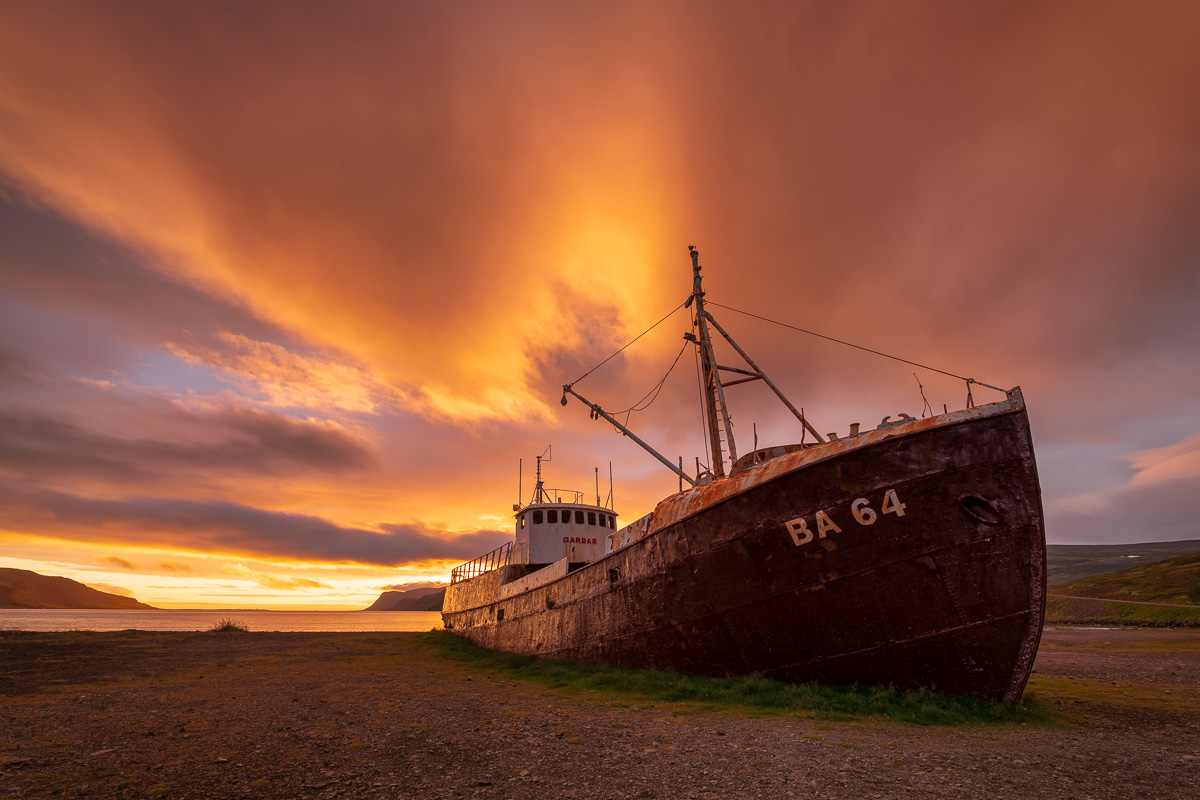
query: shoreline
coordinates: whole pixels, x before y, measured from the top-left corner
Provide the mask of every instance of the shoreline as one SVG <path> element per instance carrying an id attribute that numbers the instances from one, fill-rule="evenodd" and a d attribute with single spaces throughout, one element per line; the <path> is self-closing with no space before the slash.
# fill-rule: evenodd
<path id="1" fill-rule="evenodd" d="M 440 612 L 408 611 L 379 611 L 367 614 L 362 611 L 220 610 L 198 609 L 114 610 L 42 609 L 0 609 L 0 630 L 64 631 L 81 630 L 101 631 L 144 630 L 162 632 L 207 630 L 227 619 L 233 619 L 254 631 L 328 632 L 335 631 L 413 632 L 432 630 L 442 626 Z"/>

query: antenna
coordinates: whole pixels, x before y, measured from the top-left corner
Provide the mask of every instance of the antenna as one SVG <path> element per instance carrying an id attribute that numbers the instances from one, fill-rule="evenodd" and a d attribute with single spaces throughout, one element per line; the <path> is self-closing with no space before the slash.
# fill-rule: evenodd
<path id="1" fill-rule="evenodd" d="M 543 484 L 541 476 L 541 465 L 543 460 L 548 461 L 552 461 L 552 454 L 551 445 L 548 445 L 543 454 L 537 456 L 537 468 L 534 501 L 536 503 L 543 502 Z"/>
<path id="2" fill-rule="evenodd" d="M 595 476 L 596 498 L 596 505 L 600 507 L 601 503 L 599 492 L 598 475 L 598 467 L 595 467 Z"/>
<path id="3" fill-rule="evenodd" d="M 521 503 L 523 496 L 523 459 L 519 459 L 519 478 L 518 499 L 518 503 L 514 505 L 513 511 L 516 512 L 520 510 Z"/>
<path id="4" fill-rule="evenodd" d="M 610 487 L 609 500 L 610 504 L 609 508 L 615 510 L 615 501 L 613 497 L 613 490 L 612 467 L 612 463 L 611 460 L 609 464 L 610 482 Z"/>

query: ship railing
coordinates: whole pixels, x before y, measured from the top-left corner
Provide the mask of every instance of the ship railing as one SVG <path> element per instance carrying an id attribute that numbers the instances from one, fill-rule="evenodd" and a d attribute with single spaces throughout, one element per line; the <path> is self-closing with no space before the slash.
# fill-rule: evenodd
<path id="1" fill-rule="evenodd" d="M 459 565 L 452 570 L 451 577 L 451 584 L 472 578 L 492 570 L 508 566 L 510 559 L 513 542 L 509 542 L 477 558 Z"/>
<path id="2" fill-rule="evenodd" d="M 583 492 L 578 490 L 549 488 L 542 490 L 548 502 L 565 502 L 575 504 L 583 504 Z M 564 501 L 560 498 L 568 496 L 572 499 Z M 549 499 L 554 496 L 554 500 Z"/>

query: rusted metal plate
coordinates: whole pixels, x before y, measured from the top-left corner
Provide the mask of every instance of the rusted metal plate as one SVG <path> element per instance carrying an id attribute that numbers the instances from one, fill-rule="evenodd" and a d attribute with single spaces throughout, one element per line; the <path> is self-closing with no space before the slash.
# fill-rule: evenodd
<path id="1" fill-rule="evenodd" d="M 1044 604 L 1045 547 L 1039 488 L 1026 414 L 1018 393 L 1006 402 L 870 432 L 787 455 L 664 500 L 656 510 L 648 534 L 589 565 L 537 587 L 500 599 L 498 573 L 451 586 L 444 616 L 447 626 L 486 647 L 565 659 L 723 675 L 757 673 L 794 682 L 883 684 L 1016 701 L 1025 685 L 1040 636 Z"/>

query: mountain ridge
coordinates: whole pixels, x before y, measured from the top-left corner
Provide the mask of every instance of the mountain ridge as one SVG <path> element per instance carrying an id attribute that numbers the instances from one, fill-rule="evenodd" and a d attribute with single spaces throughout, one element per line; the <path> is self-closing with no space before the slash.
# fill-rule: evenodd
<path id="1" fill-rule="evenodd" d="M 1110 573 L 1183 555 L 1200 552 L 1200 539 L 1165 542 L 1152 542 L 1104 545 L 1081 545 L 1047 544 L 1047 584 L 1063 584 L 1084 578 Z"/>
<path id="2" fill-rule="evenodd" d="M 0 608 L 39 609 L 93 609 L 156 610 L 153 606 L 142 603 L 135 599 L 97 590 L 69 578 L 44 575 L 28 570 L 12 568 L 0 568 Z"/>
<path id="3" fill-rule="evenodd" d="M 429 587 L 399 591 L 389 590 L 383 592 L 380 596 L 366 611 L 441 611 L 446 589 L 442 587 Z"/>

